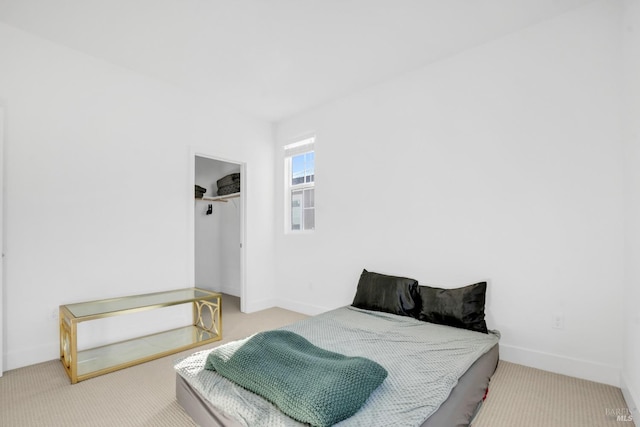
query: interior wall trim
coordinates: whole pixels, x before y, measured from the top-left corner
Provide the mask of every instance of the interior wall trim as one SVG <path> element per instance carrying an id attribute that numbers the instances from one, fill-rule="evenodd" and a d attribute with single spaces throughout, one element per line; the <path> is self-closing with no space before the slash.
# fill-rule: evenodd
<path id="1" fill-rule="evenodd" d="M 544 352 L 532 349 L 515 346 L 508 344 L 500 343 L 500 359 L 505 361 L 564 375 L 620 387 L 620 378 L 621 368 L 616 366 L 601 363 L 597 362 Z"/>

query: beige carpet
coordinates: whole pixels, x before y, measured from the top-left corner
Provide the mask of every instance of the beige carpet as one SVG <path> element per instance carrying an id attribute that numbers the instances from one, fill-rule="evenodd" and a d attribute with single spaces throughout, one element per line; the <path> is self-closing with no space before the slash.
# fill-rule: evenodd
<path id="1" fill-rule="evenodd" d="M 178 427 L 195 425 L 175 401 L 173 361 L 194 351 L 188 351 L 71 385 L 60 362 L 56 360 L 6 372 L 0 379 L 0 426 L 14 427 L 29 426 L 157 426 Z M 632 426 L 634 423 L 617 421 L 612 411 L 626 408 L 620 389 L 605 385 L 550 373 L 501 361 L 492 381 L 488 398 L 473 424 L 474 427 L 545 427 Z M 307 316 L 280 309 L 272 309 L 250 314 L 240 313 L 238 298 L 225 296 L 223 302 L 223 340 L 215 345 L 244 337 L 258 331 L 275 328 L 301 319 Z"/>
<path id="2" fill-rule="evenodd" d="M 473 423 L 473 427 L 509 427 L 518 426 L 563 427 L 574 426 L 578 427 L 633 426 L 633 422 L 619 422 L 612 414 L 618 409 L 623 410 L 627 409 L 621 390 L 616 387 L 552 373 L 507 362 L 501 361 L 491 381 L 488 397 Z"/>

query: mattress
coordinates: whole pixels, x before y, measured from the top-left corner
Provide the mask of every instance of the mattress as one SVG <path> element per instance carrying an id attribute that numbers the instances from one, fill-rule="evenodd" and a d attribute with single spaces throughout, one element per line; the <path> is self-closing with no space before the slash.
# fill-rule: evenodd
<path id="1" fill-rule="evenodd" d="M 284 327 L 302 335 L 320 347 L 350 355 L 359 355 L 373 359 L 389 370 L 389 378 L 373 393 L 360 411 L 339 425 L 398 425 L 432 427 L 439 426 L 468 426 L 482 401 L 490 379 L 498 364 L 498 334 L 485 334 L 421 322 L 411 318 L 347 307 L 337 310 Z M 200 426 L 301 425 L 283 414 L 274 406 L 260 397 L 240 388 L 216 373 L 202 369 L 209 350 L 197 353 L 176 363 L 176 394 L 178 402 Z"/>

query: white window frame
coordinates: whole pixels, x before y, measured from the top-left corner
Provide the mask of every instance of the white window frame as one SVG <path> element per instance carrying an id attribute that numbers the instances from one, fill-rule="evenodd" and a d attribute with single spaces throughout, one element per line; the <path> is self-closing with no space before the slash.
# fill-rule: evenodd
<path id="1" fill-rule="evenodd" d="M 285 165 L 284 170 L 285 198 L 285 218 L 284 225 L 286 234 L 306 234 L 314 232 L 317 222 L 317 218 L 315 215 L 315 189 L 316 167 L 314 160 L 314 181 L 306 183 L 291 185 L 292 167 L 292 161 L 293 157 L 310 152 L 315 152 L 315 135 L 309 135 L 298 139 L 293 142 L 284 146 L 284 161 Z M 314 189 L 314 229 L 307 229 L 293 230 L 291 221 L 292 217 L 291 200 L 292 191 L 306 190 L 304 189 Z M 301 210 L 304 211 L 304 205 Z"/>

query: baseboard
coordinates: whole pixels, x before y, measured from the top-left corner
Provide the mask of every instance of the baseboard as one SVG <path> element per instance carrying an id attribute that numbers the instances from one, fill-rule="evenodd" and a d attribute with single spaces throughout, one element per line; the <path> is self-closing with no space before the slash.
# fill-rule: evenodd
<path id="1" fill-rule="evenodd" d="M 634 421 L 635 425 L 640 425 L 640 411 L 638 407 L 639 400 L 633 397 L 638 397 L 634 390 L 629 387 L 625 380 L 624 376 L 621 375 L 620 380 L 620 386 L 624 398 L 628 408 Z"/>
<path id="2" fill-rule="evenodd" d="M 272 308 L 277 306 L 277 300 L 269 298 L 270 299 L 255 300 L 251 300 L 245 299 L 244 304 L 244 311 L 247 313 L 251 313 L 267 309 Z"/>
<path id="3" fill-rule="evenodd" d="M 619 387 L 620 385 L 620 368 L 615 366 L 595 362 L 581 359 L 573 358 L 500 343 L 500 358 L 506 361 L 547 371 Z"/>
<path id="4" fill-rule="evenodd" d="M 59 342 L 55 341 L 46 344 L 42 344 L 28 349 L 16 352 L 8 352 L 5 356 L 5 373 L 8 371 L 57 359 L 60 357 L 59 350 Z"/>
<path id="5" fill-rule="evenodd" d="M 331 309 L 327 308 L 308 304 L 303 304 L 298 302 L 286 299 L 278 299 L 277 306 L 284 309 L 311 316 L 317 315 L 325 312 Z"/>
<path id="6" fill-rule="evenodd" d="M 240 289 L 237 287 L 233 286 L 229 286 L 223 285 L 222 287 L 221 285 L 219 292 L 225 294 L 237 297 L 240 297 Z"/>
<path id="7" fill-rule="evenodd" d="M 246 302 L 245 311 L 249 313 L 271 308 L 276 307 L 311 316 L 319 314 L 328 311 L 328 308 L 300 303 L 296 301 L 285 299 L 264 299 L 256 301 Z"/>

